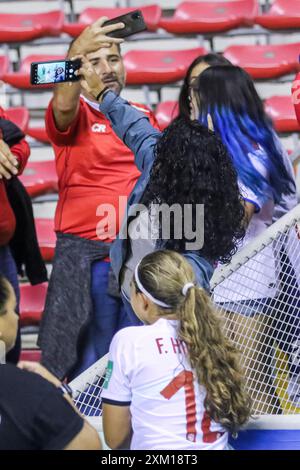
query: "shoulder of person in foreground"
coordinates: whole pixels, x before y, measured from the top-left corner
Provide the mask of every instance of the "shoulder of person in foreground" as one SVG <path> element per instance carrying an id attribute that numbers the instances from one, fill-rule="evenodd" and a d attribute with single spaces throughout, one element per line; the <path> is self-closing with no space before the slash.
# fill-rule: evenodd
<path id="1" fill-rule="evenodd" d="M 22 441 L 31 441 L 37 449 L 53 450 L 72 449 L 101 449 L 101 444 L 97 432 L 86 422 L 64 397 L 62 391 L 55 385 L 37 374 L 9 365 L 5 365 L 0 367 L 0 373 L 2 377 L 1 384 L 6 385 L 1 388 L 0 395 L 5 393 L 5 400 L 2 399 L 3 414 L 6 406 L 15 411 L 15 421 L 10 414 L 11 424 L 17 426 L 17 434 Z"/>

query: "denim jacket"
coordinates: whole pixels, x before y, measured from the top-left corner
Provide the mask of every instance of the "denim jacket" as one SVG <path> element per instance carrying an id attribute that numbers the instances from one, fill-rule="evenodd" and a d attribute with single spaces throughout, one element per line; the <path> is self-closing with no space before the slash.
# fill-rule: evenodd
<path id="1" fill-rule="evenodd" d="M 150 174 L 154 160 L 154 148 L 161 133 L 151 125 L 147 117 L 113 92 L 109 91 L 105 95 L 103 100 L 99 107 L 100 111 L 108 118 L 114 131 L 118 136 L 131 150 L 135 157 L 135 163 L 141 174 L 135 186 L 128 199 L 127 210 L 123 223 L 118 236 L 111 248 L 110 255 L 112 268 L 118 280 L 120 275 L 121 270 L 126 259 L 130 248 L 130 241 L 126 235 L 130 217 L 136 216 L 136 212 L 132 205 L 140 203 L 150 178 Z M 195 251 L 187 251 L 183 254 L 193 267 L 197 283 L 202 287 L 209 291 L 209 282 L 212 276 L 214 269 L 213 265 L 205 258 Z"/>

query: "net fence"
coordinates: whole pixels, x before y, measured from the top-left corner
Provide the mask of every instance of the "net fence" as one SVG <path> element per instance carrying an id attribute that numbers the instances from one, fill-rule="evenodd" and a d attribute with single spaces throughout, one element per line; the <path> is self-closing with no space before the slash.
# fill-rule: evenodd
<path id="1" fill-rule="evenodd" d="M 247 386 L 253 401 L 253 414 L 291 414 L 300 413 L 300 214 L 300 205 L 269 228 L 234 257 L 230 265 L 216 272 L 212 281 L 213 299 L 223 316 L 225 333 L 230 337 L 241 352 L 241 362 L 246 376 Z"/>
<path id="2" fill-rule="evenodd" d="M 219 309 L 224 320 L 225 332 L 241 351 L 241 362 L 246 376 L 247 386 L 253 401 L 253 415 L 272 414 L 300 414 L 300 205 L 298 205 L 233 257 L 232 261 L 229 265 L 217 269 L 212 280 L 212 297 Z M 105 376 L 105 369 L 108 356 L 104 356 L 70 384 L 75 394 L 75 403 L 83 415 L 91 417 L 101 416 L 101 392 Z"/>
<path id="3" fill-rule="evenodd" d="M 101 407 L 101 394 L 105 377 L 105 371 L 107 363 L 108 353 L 95 363 L 70 383 L 73 393 L 74 403 L 80 412 L 84 415 L 90 417 L 100 417 L 102 412 Z"/>

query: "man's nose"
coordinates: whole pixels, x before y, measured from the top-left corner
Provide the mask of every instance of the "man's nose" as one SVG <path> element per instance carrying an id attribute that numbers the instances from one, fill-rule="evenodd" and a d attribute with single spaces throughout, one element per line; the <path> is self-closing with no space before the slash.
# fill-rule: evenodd
<path id="1" fill-rule="evenodd" d="M 101 64 L 100 70 L 100 74 L 107 74 L 112 72 L 112 69 L 108 61 L 103 61 Z"/>

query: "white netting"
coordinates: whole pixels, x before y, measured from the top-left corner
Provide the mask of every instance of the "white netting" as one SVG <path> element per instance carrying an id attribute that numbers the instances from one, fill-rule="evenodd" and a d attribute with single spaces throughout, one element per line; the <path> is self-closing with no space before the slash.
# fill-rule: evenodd
<path id="1" fill-rule="evenodd" d="M 300 204 L 294 210 L 287 214 L 269 228 L 259 237 L 234 256 L 230 265 L 217 270 L 212 280 L 213 298 L 221 308 L 225 320 L 224 325 L 225 331 L 242 352 L 242 361 L 247 379 L 247 384 L 253 400 L 253 414 L 291 414 L 300 413 L 300 275 Z M 76 393 L 75 403 L 85 416 L 99 416 L 101 412 L 101 393 L 107 359 L 106 355 L 70 384 Z"/>
<path id="2" fill-rule="evenodd" d="M 221 312 L 224 317 L 224 326 L 226 334 L 233 340 L 242 353 L 241 359 L 247 380 L 247 385 L 253 400 L 253 414 L 279 414 L 300 413 L 300 382 L 300 230 L 300 205 L 296 208 L 280 220 L 233 258 L 232 263 L 215 273 L 212 284 L 214 301 L 221 307 Z"/>
<path id="3" fill-rule="evenodd" d="M 69 384 L 73 390 L 74 402 L 81 413 L 86 416 L 93 417 L 101 416 L 101 393 L 103 384 L 105 377 L 105 370 L 107 363 L 107 359 L 108 355 L 105 355 L 88 369 Z"/>

